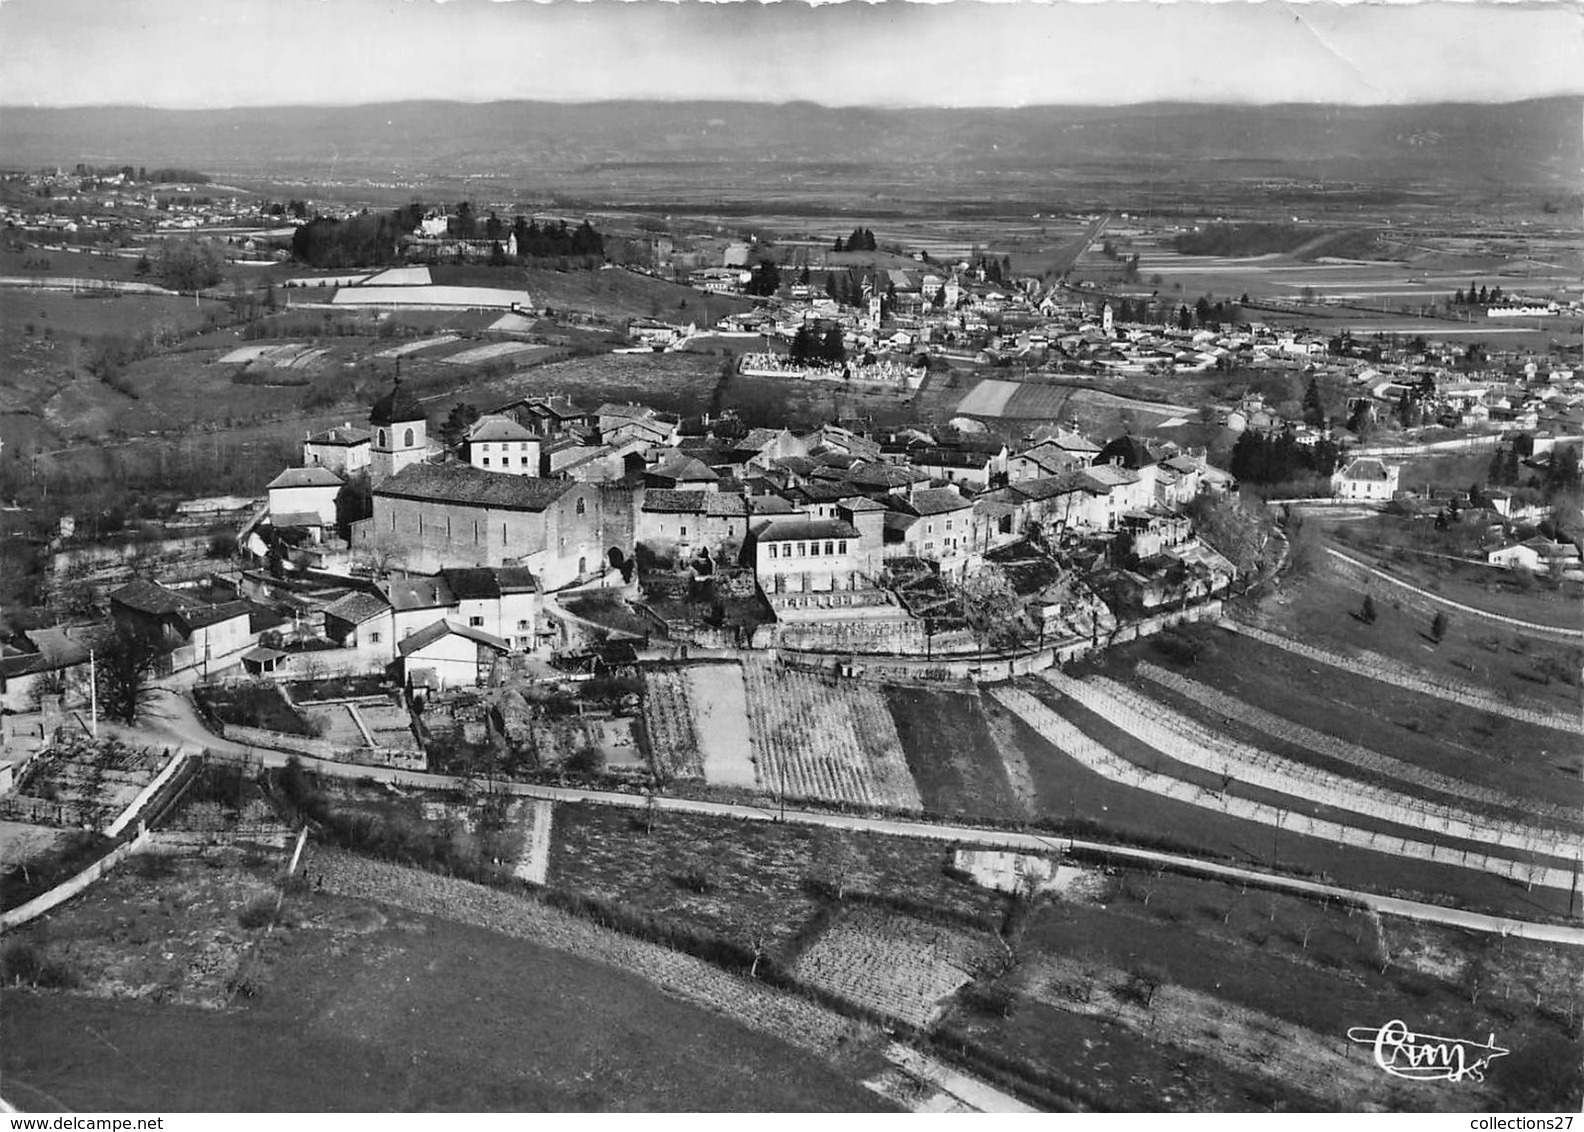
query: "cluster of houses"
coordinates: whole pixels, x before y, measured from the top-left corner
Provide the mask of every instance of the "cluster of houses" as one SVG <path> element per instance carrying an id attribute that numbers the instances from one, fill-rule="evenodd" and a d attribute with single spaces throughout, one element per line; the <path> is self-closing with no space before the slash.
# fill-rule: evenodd
<path id="1" fill-rule="evenodd" d="M 547 612 L 558 596 L 631 583 L 634 572 L 719 570 L 747 580 L 775 619 L 803 623 L 908 618 L 884 581 L 893 566 L 922 564 L 946 581 L 962 581 L 999 549 L 1035 538 L 1052 547 L 1128 534 L 1139 558 L 1170 558 L 1206 577 L 1205 592 L 1231 582 L 1232 566 L 1197 540 L 1183 509 L 1200 492 L 1230 490 L 1231 478 L 1197 454 L 1124 436 L 1102 446 L 1064 427 L 1043 427 L 1015 447 L 976 433 L 914 428 L 874 429 L 852 420 L 807 431 L 743 428 L 730 419 L 688 423 L 643 405 L 611 403 L 588 409 L 560 396 L 516 400 L 478 418 L 450 451 L 431 437 L 422 407 L 399 382 L 372 409 L 366 428 L 346 423 L 304 438 L 302 466 L 286 469 L 269 484 L 267 506 L 250 517 L 241 541 L 261 564 L 236 597 L 290 614 L 290 623 L 246 635 L 247 616 L 223 621 L 224 631 L 190 624 L 187 605 L 137 589 L 111 596 L 168 617 L 178 664 L 212 666 L 224 659 L 266 674 L 281 665 L 362 670 L 393 664 L 471 683 L 482 653 L 532 651 L 556 642 L 558 628 Z M 365 474 L 371 485 L 367 515 L 345 515 L 346 484 Z"/>

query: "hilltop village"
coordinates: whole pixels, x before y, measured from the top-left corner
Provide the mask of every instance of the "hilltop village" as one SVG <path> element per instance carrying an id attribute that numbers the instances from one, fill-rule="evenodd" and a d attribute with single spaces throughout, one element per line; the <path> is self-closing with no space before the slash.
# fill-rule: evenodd
<path id="1" fill-rule="evenodd" d="M 118 1104 L 213 1087 L 220 1104 L 440 1108 L 902 1108 L 917 1111 L 1561 1108 L 1581 1093 L 1584 587 L 1584 399 L 1568 233 L 1544 211 L 1447 236 L 1440 212 L 1370 226 L 1113 212 L 815 218 L 533 211 L 522 199 L 434 208 L 409 185 L 339 185 L 335 203 L 269 198 L 183 169 L 78 169 L 0 177 L 7 387 L 0 390 L 0 507 L 21 535 L 0 546 L 0 1004 L 31 1040 L 0 1046 L 6 1081 L 91 1109 L 78 1066 L 99 1057 Z M 1397 1017 L 1502 1061 L 1454 1089 L 1383 1073 L 1356 1028 Z M 123 1055 L 153 1034 L 184 1049 L 175 1085 Z"/>

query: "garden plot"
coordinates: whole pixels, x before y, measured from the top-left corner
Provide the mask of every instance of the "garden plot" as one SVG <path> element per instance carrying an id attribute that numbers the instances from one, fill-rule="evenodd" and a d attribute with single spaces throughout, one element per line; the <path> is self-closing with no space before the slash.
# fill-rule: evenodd
<path id="1" fill-rule="evenodd" d="M 464 365 L 477 364 L 524 353 L 539 352 L 545 351 L 546 347 L 517 342 L 495 342 L 467 349 L 456 354 L 438 359 L 449 364 Z"/>
<path id="2" fill-rule="evenodd" d="M 410 716 L 406 708 L 394 705 L 384 700 L 371 703 L 360 703 L 355 705 L 356 711 L 374 739 L 375 745 L 384 748 L 415 752 L 420 748 L 412 732 Z"/>
<path id="3" fill-rule="evenodd" d="M 694 666 L 686 671 L 704 777 L 709 784 L 753 788 L 757 785 L 750 743 L 748 709 L 742 668 L 736 664 Z"/>
<path id="4" fill-rule="evenodd" d="M 792 796 L 902 809 L 919 809 L 923 805 L 886 700 L 877 687 L 855 681 L 830 682 L 829 678 L 752 662 L 742 670 L 751 706 L 752 744 L 762 787 Z"/>
<path id="5" fill-rule="evenodd" d="M 372 355 L 377 358 L 399 358 L 426 349 L 448 345 L 459 340 L 461 336 L 454 334 L 445 334 L 420 339 L 378 351 Z"/>
<path id="6" fill-rule="evenodd" d="M 641 770 L 643 766 L 636 740 L 633 719 L 629 717 L 617 716 L 610 718 L 585 718 L 584 724 L 588 734 L 590 744 L 598 751 L 607 769 L 632 769 Z"/>
<path id="7" fill-rule="evenodd" d="M 693 720 L 687 669 L 673 667 L 644 667 L 643 717 L 654 771 L 660 779 L 703 778 L 704 770 Z"/>
<path id="8" fill-rule="evenodd" d="M 323 739 L 339 748 L 361 748 L 367 745 L 362 732 L 353 718 L 349 706 L 344 703 L 311 708 L 298 708 L 300 712 L 322 730 Z"/>
<path id="9" fill-rule="evenodd" d="M 999 941 L 990 935 L 942 926 L 877 908 L 860 907 L 842 914 L 796 961 L 792 973 L 803 982 L 863 1008 L 922 1029 L 932 1025 L 943 1012 L 943 999 L 985 972 L 1005 962 L 1005 952 Z"/>

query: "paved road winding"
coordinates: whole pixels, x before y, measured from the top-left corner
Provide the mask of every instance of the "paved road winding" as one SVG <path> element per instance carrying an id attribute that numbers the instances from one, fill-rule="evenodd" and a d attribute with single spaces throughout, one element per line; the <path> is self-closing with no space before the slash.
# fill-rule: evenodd
<path id="1" fill-rule="evenodd" d="M 688 813 L 750 821 L 783 822 L 966 845 L 995 847 L 1018 851 L 1103 854 L 1116 862 L 1168 868 L 1220 880 L 1255 883 L 1302 895 L 1347 900 L 1386 914 L 1474 931 L 1584 947 L 1584 927 L 1533 922 L 1391 897 L 1177 854 L 1059 836 L 978 827 L 670 797 L 655 794 L 652 802 L 659 812 Z M 229 742 L 206 731 L 184 696 L 163 692 L 154 710 L 159 713 L 137 730 L 119 729 L 128 739 L 145 743 L 174 743 L 206 748 L 220 755 L 247 756 L 269 766 L 284 766 L 291 754 Z M 449 776 L 332 762 L 303 757 L 301 762 L 320 773 L 354 779 L 375 779 L 397 787 L 454 789 L 460 780 Z M 561 802 L 579 802 L 642 809 L 651 804 L 647 795 L 507 782 L 499 787 L 514 796 Z"/>

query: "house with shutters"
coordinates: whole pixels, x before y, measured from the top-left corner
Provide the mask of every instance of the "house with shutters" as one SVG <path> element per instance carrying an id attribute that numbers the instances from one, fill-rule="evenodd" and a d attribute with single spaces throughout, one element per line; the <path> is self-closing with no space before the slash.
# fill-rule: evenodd
<path id="1" fill-rule="evenodd" d="M 467 461 L 472 467 L 507 475 L 536 476 L 540 474 L 541 440 L 525 426 L 508 417 L 492 414 L 483 416 L 468 429 L 465 438 Z"/>
<path id="2" fill-rule="evenodd" d="M 1399 466 L 1389 465 L 1376 457 L 1356 457 L 1332 474 L 1333 495 L 1340 499 L 1376 502 L 1390 502 L 1398 489 Z"/>
<path id="3" fill-rule="evenodd" d="M 344 476 L 354 475 L 370 466 L 373 434 L 367 430 L 355 428 L 348 422 L 316 434 L 310 432 L 303 442 L 303 465 L 310 467 L 323 467 Z"/>

